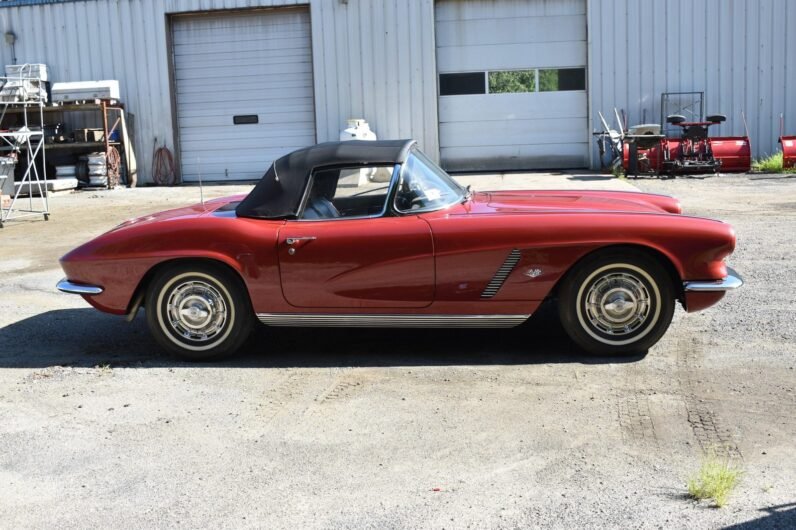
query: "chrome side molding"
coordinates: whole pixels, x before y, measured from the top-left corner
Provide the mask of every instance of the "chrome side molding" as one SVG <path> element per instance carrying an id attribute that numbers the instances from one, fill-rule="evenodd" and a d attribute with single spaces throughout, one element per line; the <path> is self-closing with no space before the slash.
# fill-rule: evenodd
<path id="1" fill-rule="evenodd" d="M 442 328 L 447 327 L 470 328 L 508 328 L 518 326 L 527 320 L 531 315 L 433 315 L 411 314 L 318 314 L 260 313 L 256 315 L 262 323 L 273 326 L 290 327 L 386 327 L 409 328 Z"/>
<path id="2" fill-rule="evenodd" d="M 722 280 L 710 281 L 688 281 L 683 283 L 685 292 L 712 292 L 733 290 L 742 286 L 744 282 L 740 275 L 734 269 L 727 267 L 727 271 L 728 275 Z"/>
<path id="3" fill-rule="evenodd" d="M 96 295 L 101 294 L 104 290 L 102 287 L 93 285 L 72 283 L 65 278 L 58 282 L 56 286 L 58 290 L 66 293 L 84 295 Z"/>

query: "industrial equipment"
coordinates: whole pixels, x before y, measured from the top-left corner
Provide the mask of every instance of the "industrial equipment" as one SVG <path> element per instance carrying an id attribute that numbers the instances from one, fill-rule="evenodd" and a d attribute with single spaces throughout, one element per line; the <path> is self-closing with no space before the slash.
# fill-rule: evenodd
<path id="1" fill-rule="evenodd" d="M 726 121 L 726 116 L 717 114 L 708 116 L 705 121 L 691 122 L 681 115 L 672 115 L 667 117 L 667 123 L 679 127 L 680 135 L 674 138 L 651 134 L 637 135 L 625 135 L 623 154 L 623 168 L 630 175 L 647 174 L 666 175 L 715 173 L 720 172 L 745 172 L 751 169 L 751 146 L 748 136 L 728 137 L 709 137 L 709 128 Z"/>
<path id="2" fill-rule="evenodd" d="M 702 174 L 724 172 L 745 172 L 751 170 L 751 143 L 747 132 L 745 136 L 709 136 L 710 129 L 726 121 L 726 116 L 719 114 L 703 117 L 704 103 L 704 92 L 678 92 L 674 93 L 663 93 L 661 97 L 661 111 L 675 110 L 660 121 L 666 125 L 644 123 L 626 128 L 619 111 L 614 109 L 619 131 L 611 129 L 601 113 L 599 113 L 604 132 L 595 133 L 602 158 L 609 145 L 615 157 L 612 166 L 621 165 L 627 175 L 637 176 L 641 174 L 652 175 Z"/>

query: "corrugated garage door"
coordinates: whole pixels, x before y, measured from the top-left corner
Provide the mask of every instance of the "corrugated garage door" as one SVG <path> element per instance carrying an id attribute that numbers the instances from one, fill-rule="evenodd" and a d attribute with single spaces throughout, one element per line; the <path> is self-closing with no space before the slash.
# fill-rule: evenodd
<path id="1" fill-rule="evenodd" d="M 587 47 L 586 42 L 586 0 L 438 0 L 436 4 L 436 33 L 439 97 L 440 143 L 442 165 L 449 170 L 503 170 L 588 167 L 589 141 L 586 82 Z"/>
<path id="2" fill-rule="evenodd" d="M 259 179 L 274 159 L 292 150 L 316 143 L 309 13 L 304 7 L 261 11 L 178 17 L 173 20 L 173 53 L 182 176 L 184 181 L 198 181 L 200 171 L 203 180 L 210 181 Z"/>

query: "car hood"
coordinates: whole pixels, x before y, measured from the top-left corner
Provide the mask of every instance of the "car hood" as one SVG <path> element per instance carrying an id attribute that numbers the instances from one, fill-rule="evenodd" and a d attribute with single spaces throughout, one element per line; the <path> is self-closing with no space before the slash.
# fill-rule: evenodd
<path id="1" fill-rule="evenodd" d="M 595 211 L 679 214 L 683 211 L 678 200 L 668 196 L 642 193 L 607 191 L 545 191 L 517 190 L 515 191 L 496 191 L 475 193 L 470 204 L 469 213 L 476 214 L 502 213 L 506 214 L 519 213 L 543 213 L 575 211 Z"/>
<path id="2" fill-rule="evenodd" d="M 126 220 L 109 231 L 111 232 L 144 224 L 174 220 L 179 219 L 194 218 L 204 216 L 220 210 L 226 210 L 231 208 L 234 214 L 234 207 L 246 196 L 246 194 L 237 195 L 214 199 L 200 203 L 174 209 L 166 210 Z"/>

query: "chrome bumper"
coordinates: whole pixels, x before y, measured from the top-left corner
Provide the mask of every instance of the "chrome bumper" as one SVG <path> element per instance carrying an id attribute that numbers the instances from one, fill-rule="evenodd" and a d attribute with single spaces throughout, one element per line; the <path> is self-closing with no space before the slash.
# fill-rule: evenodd
<path id="1" fill-rule="evenodd" d="M 84 295 L 97 295 L 102 293 L 104 289 L 99 286 L 83 284 L 75 284 L 64 278 L 58 282 L 56 286 L 58 290 L 66 293 Z"/>
<path id="2" fill-rule="evenodd" d="M 722 280 L 710 281 L 690 281 L 684 282 L 684 288 L 685 292 L 712 292 L 733 290 L 743 286 L 743 281 L 739 274 L 734 269 L 727 267 L 727 271 L 728 275 Z"/>

